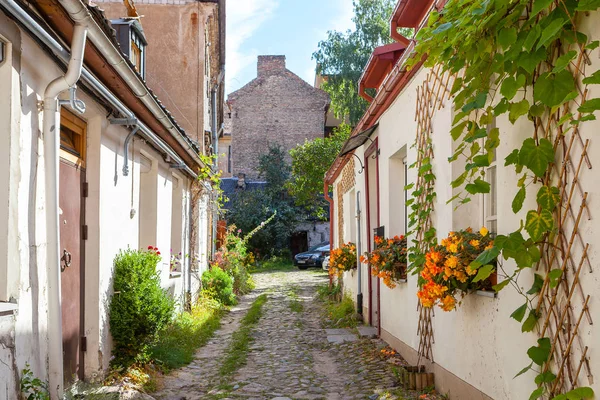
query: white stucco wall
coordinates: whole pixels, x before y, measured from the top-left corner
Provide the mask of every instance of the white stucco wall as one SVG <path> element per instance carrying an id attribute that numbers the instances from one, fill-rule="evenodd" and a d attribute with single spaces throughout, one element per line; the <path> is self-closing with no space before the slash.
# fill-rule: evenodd
<path id="1" fill-rule="evenodd" d="M 46 245 L 43 140 L 41 129 L 42 116 L 37 106 L 48 83 L 63 73 L 30 37 L 0 13 L 0 40 L 9 41 L 12 60 L 0 66 L 0 148 L 0 249 L 0 400 L 17 398 L 19 374 L 28 362 L 34 375 L 45 381 L 48 377 L 48 324 L 57 324 L 61 321 L 48 321 L 47 300 Z M 156 189 L 151 203 L 156 209 L 156 243 L 163 255 L 163 263 L 159 266 L 163 287 L 179 300 L 183 299 L 185 273 L 175 277 L 169 273 L 170 251 L 173 242 L 185 256 L 189 253 L 190 195 L 191 178 L 171 168 L 153 148 L 138 137 L 133 140 L 130 149 L 130 176 L 123 176 L 123 144 L 129 129 L 108 122 L 106 109 L 80 89 L 77 96 L 87 104 L 86 112 L 80 116 L 87 124 L 87 144 L 86 179 L 89 185 L 89 194 L 85 201 L 85 222 L 88 226 L 88 239 L 85 243 L 85 295 L 84 328 L 88 348 L 85 354 L 85 374 L 87 379 L 94 380 L 102 378 L 110 361 L 111 344 L 108 320 L 108 308 L 112 291 L 113 258 L 121 249 L 140 248 L 140 197 L 140 150 L 155 158 L 157 169 L 155 183 Z M 206 202 L 199 240 L 203 249 L 207 249 Z M 16 302 L 16 311 L 7 310 L 4 300 Z M 197 291 L 198 281 L 192 277 L 189 287 Z M 176 215 L 173 214 L 172 204 L 179 204 Z M 174 190 L 174 173 L 178 179 Z"/>
<path id="2" fill-rule="evenodd" d="M 436 308 L 433 320 L 434 337 L 433 354 L 437 365 L 494 399 L 526 399 L 535 387 L 533 372 L 513 380 L 514 375 L 531 362 L 525 353 L 529 347 L 534 345 L 538 335 L 521 333 L 521 325 L 510 318 L 510 314 L 523 303 L 522 298 L 508 287 L 495 298 L 473 295 L 467 296 L 457 310 L 449 313 Z M 416 103 L 416 89 L 422 82 L 428 71 L 422 69 L 404 89 L 397 99 L 379 120 L 379 127 L 375 133 L 379 141 L 379 169 L 381 225 L 386 226 L 386 236 L 405 233 L 402 222 L 404 200 L 400 187 L 404 185 L 403 176 L 394 176 L 398 170 L 396 163 L 399 155 L 406 151 L 408 165 L 416 161 L 415 149 L 411 149 L 416 133 L 415 111 Z M 433 123 L 434 171 L 437 177 L 435 190 L 437 194 L 433 219 L 440 240 L 450 231 L 470 226 L 477 229 L 483 224 L 481 202 L 477 199 L 467 207 L 453 211 L 454 204 L 445 204 L 453 195 L 450 183 L 463 167 L 459 163 L 450 166 L 447 161 L 454 147 L 449 134 L 452 121 L 452 103 L 447 101 L 442 109 L 436 112 Z M 515 148 L 519 148 L 524 138 L 531 136 L 532 126 L 525 118 L 513 126 L 504 115 L 496 121 L 503 142 L 497 150 L 498 222 L 498 233 L 508 233 L 517 229 L 527 210 L 535 208 L 536 187 L 531 184 L 523 210 L 518 215 L 512 214 L 511 203 L 517 191 L 515 168 L 503 168 L 503 159 Z M 417 277 L 409 275 L 407 283 L 400 283 L 394 290 L 381 285 L 381 328 L 416 351 L 420 342 L 417 334 Z M 596 203 L 600 193 L 600 176 L 585 166 L 580 174 L 581 185 L 588 194 L 591 217 L 600 211 Z M 580 227 L 585 242 L 591 243 L 590 261 L 593 266 L 598 262 L 600 243 L 597 225 L 585 215 Z M 589 348 L 588 353 L 592 373 L 600 371 L 600 361 L 594 344 L 599 334 L 584 320 L 580 335 Z M 589 154 L 593 165 L 600 156 L 600 146 L 595 145 L 593 137 L 600 124 L 595 121 L 585 123 L 581 131 L 582 140 L 590 139 Z M 585 293 L 593 296 L 600 291 L 600 275 L 585 271 L 581 281 Z M 600 16 L 596 12 L 579 27 L 594 40 L 600 36 L 600 27 L 591 25 Z M 356 298 L 356 274 L 346 273 L 344 277 L 345 290 Z M 595 49 L 590 55 L 593 65 L 586 70 L 590 73 L 600 68 L 599 50 Z M 519 279 L 525 289 L 531 286 L 532 274 L 526 271 Z M 356 174 L 356 190 L 365 193 L 364 174 Z M 334 224 L 334 236 L 341 235 L 346 239 L 350 230 L 347 226 L 339 233 L 337 220 Z M 600 89 L 592 84 L 588 98 L 600 97 Z M 506 260 L 503 265 L 509 274 L 516 267 Z M 408 182 L 414 182 L 417 171 L 410 169 Z M 369 142 L 355 151 L 362 160 L 362 154 Z M 368 238 L 363 214 L 363 243 Z M 368 307 L 367 292 L 363 283 L 364 305 Z M 591 309 L 593 319 L 600 317 L 592 304 Z M 580 384 L 589 385 L 587 378 L 580 375 Z M 344 197 L 344 210 L 350 206 L 348 197 Z M 591 384 L 596 392 L 600 392 L 599 384 Z M 356 223 L 345 216 L 345 224 Z M 572 206 L 578 211 L 580 199 Z M 574 143 L 580 150 L 582 144 Z"/>

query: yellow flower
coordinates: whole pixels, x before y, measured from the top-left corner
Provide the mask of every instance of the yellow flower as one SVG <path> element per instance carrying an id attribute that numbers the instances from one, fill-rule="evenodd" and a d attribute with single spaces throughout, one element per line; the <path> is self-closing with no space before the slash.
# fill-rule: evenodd
<path id="1" fill-rule="evenodd" d="M 487 228 L 486 227 L 482 227 L 480 230 L 480 234 L 485 237 L 486 236 L 487 236 L 489 232 Z"/>
<path id="2" fill-rule="evenodd" d="M 456 268 L 458 264 L 459 261 L 457 257 L 455 256 L 449 256 L 445 262 L 445 266 L 451 268 Z"/>
<path id="3" fill-rule="evenodd" d="M 477 240 L 474 239 L 469 242 L 471 246 L 476 247 L 478 247 L 480 244 L 481 243 Z"/>

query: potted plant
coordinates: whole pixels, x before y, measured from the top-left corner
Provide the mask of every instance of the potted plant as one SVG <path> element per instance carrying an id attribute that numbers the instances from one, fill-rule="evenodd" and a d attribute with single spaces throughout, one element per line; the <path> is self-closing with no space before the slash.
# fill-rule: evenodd
<path id="1" fill-rule="evenodd" d="M 496 261 L 497 253 L 493 252 L 493 239 L 485 227 L 478 232 L 474 232 L 471 228 L 450 233 L 448 237 L 442 240 L 440 244 L 432 248 L 426 255 L 426 262 L 420 274 L 420 281 L 421 289 L 417 294 L 423 307 L 430 308 L 437 304 L 445 311 L 455 310 L 458 295 L 464 296 L 469 293 L 479 290 L 490 290 L 493 283 L 491 279 L 496 269 Z"/>
<path id="2" fill-rule="evenodd" d="M 382 279 L 385 285 L 391 288 L 395 287 L 397 282 L 407 279 L 407 241 L 405 236 L 396 236 L 393 238 L 387 239 L 380 237 L 375 237 L 375 249 L 361 256 L 361 262 L 368 263 L 371 267 L 371 272 L 373 276 L 377 276 Z"/>

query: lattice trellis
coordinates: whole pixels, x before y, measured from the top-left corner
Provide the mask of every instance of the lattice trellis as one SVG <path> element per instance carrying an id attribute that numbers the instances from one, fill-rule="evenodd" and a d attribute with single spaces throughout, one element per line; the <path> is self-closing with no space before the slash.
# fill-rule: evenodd
<path id="1" fill-rule="evenodd" d="M 344 244 L 343 232 L 344 226 L 344 211 L 343 196 L 351 190 L 355 185 L 355 165 L 354 160 L 352 157 L 342 171 L 340 182 L 336 185 L 337 197 L 337 211 L 338 233 L 337 242 L 339 248 Z"/>
<path id="2" fill-rule="evenodd" d="M 582 236 L 582 228 L 592 217 L 588 206 L 589 197 L 580 180 L 585 170 L 591 170 L 592 166 L 588 155 L 589 139 L 583 140 L 579 125 L 559 124 L 560 119 L 569 113 L 581 118 L 581 113 L 577 112 L 578 105 L 585 103 L 588 93 L 579 86 L 579 97 L 573 101 L 567 103 L 554 113 L 540 117 L 535 120 L 535 136 L 539 138 L 543 137 L 553 142 L 556 156 L 555 162 L 544 178 L 544 183 L 558 187 L 560 194 L 560 202 L 554 213 L 554 217 L 557 228 L 557 233 L 541 246 L 542 258 L 537 267 L 546 277 L 537 304 L 537 311 L 540 315 L 539 337 L 549 337 L 552 345 L 551 351 L 552 359 L 543 367 L 544 372 L 550 370 L 558 377 L 550 386 L 550 396 L 568 391 L 580 386 L 580 376 L 583 369 L 587 377 L 587 384 L 593 384 L 593 377 L 589 363 L 588 348 L 581 333 L 585 323 L 591 325 L 593 321 L 589 310 L 590 296 L 585 293 L 581 283 L 583 276 L 594 272 L 589 258 L 590 246 Z M 569 68 L 576 78 L 588 62 L 586 53 L 581 51 L 574 68 Z M 562 274 L 557 285 L 551 285 L 548 272 L 554 269 L 562 269 Z"/>
<path id="3" fill-rule="evenodd" d="M 433 118 L 436 112 L 442 108 L 450 92 L 451 74 L 442 72 L 441 66 L 436 66 L 429 73 L 421 86 L 417 87 L 417 95 L 416 110 L 417 134 L 415 145 L 417 152 L 416 169 L 420 170 L 428 161 L 434 159 L 434 154 L 431 139 Z M 432 345 L 434 341 L 432 318 L 434 314 L 433 309 L 422 307 L 418 302 L 419 319 L 417 333 L 419 337 L 419 364 L 422 357 L 433 361 Z M 414 203 L 430 208 L 432 213 L 434 209 L 433 200 L 427 200 L 428 196 L 434 191 L 435 179 L 428 180 L 419 173 L 414 186 L 421 191 Z M 426 218 L 418 223 L 414 238 L 417 242 L 418 251 L 423 254 L 429 250 L 429 242 L 425 236 L 432 226 L 431 216 L 428 214 Z"/>

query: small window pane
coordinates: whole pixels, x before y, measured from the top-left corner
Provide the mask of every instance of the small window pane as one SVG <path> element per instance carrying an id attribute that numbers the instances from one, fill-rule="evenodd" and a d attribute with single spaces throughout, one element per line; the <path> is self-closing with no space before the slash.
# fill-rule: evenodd
<path id="1" fill-rule="evenodd" d="M 488 205 L 489 207 L 488 216 L 493 216 L 497 215 L 497 187 L 496 166 L 492 166 L 487 170 L 488 176 L 488 181 L 490 184 L 490 189 Z"/>

